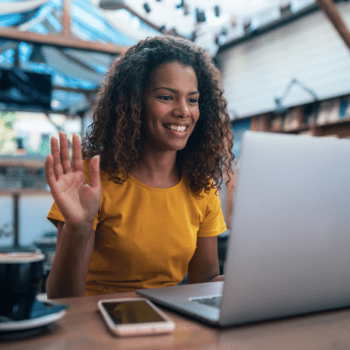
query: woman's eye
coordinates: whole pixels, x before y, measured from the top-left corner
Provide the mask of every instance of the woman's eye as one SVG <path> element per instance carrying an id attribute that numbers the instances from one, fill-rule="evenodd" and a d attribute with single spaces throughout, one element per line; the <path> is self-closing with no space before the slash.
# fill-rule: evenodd
<path id="1" fill-rule="evenodd" d="M 162 99 L 163 100 L 170 101 L 171 100 L 171 96 L 167 95 L 163 96 L 159 96 L 158 98 Z"/>
<path id="2" fill-rule="evenodd" d="M 190 98 L 190 103 L 198 103 L 198 99 L 194 98 L 192 98 L 191 100 Z"/>

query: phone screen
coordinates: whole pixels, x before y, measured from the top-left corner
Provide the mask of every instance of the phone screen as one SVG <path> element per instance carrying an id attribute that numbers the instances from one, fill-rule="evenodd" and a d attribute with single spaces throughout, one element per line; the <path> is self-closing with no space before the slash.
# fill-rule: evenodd
<path id="1" fill-rule="evenodd" d="M 115 324 L 132 324 L 139 323 L 162 322 L 166 322 L 166 320 L 159 315 L 146 301 L 139 300 L 141 301 L 110 302 L 102 303 L 103 306 Z"/>

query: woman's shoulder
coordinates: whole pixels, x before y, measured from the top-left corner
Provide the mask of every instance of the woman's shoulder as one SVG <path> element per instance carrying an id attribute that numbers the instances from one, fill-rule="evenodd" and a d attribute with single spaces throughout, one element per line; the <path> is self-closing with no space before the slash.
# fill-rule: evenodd
<path id="1" fill-rule="evenodd" d="M 203 188 L 202 189 L 199 193 L 195 194 L 192 190 L 190 184 L 186 179 L 186 177 L 183 177 L 183 181 L 185 185 L 186 189 L 192 196 L 195 200 L 210 201 L 214 200 L 219 197 L 219 195 L 217 187 L 214 181 L 210 180 L 207 186 Z"/>
<path id="2" fill-rule="evenodd" d="M 206 197 L 208 201 L 217 200 L 215 199 L 219 198 L 219 193 L 217 187 L 213 181 L 210 181 L 210 183 L 208 186 L 208 188 L 204 188 L 202 191 L 202 195 Z"/>

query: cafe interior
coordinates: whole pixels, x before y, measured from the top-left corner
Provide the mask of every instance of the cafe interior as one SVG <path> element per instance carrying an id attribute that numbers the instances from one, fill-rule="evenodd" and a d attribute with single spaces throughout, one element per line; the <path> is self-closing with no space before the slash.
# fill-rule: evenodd
<path id="1" fill-rule="evenodd" d="M 45 159 L 50 150 L 50 139 L 61 131 L 66 133 L 70 146 L 74 132 L 83 139 L 91 122 L 99 88 L 112 63 L 130 47 L 146 37 L 167 35 L 185 38 L 206 49 L 220 71 L 234 138 L 233 151 L 235 155 L 233 174 L 218 192 L 227 230 L 218 237 L 218 253 L 220 273 L 224 273 L 228 241 L 231 235 L 232 216 L 243 135 L 248 131 L 314 138 L 350 139 L 350 2 L 346 0 L 61 0 L 7 0 L 0 2 L 0 252 L 24 251 L 44 254 L 43 277 L 36 299 L 42 302 L 47 301 L 45 282 L 49 274 L 56 250 L 57 230 L 47 218 L 53 200 L 44 174 Z M 0 349 L 278 349 L 348 349 L 350 342 L 350 310 L 345 309 L 221 329 L 162 308 L 176 324 L 172 334 L 117 337 L 109 332 L 98 310 L 97 303 L 103 296 L 65 298 L 54 302 L 58 310 L 50 320 L 8 330 L 0 327 Z M 125 293 L 112 298 L 134 298 L 136 293 Z"/>

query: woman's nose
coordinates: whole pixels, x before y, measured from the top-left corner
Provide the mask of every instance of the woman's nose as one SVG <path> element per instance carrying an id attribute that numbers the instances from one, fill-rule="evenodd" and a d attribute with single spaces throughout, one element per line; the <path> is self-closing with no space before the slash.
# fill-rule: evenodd
<path id="1" fill-rule="evenodd" d="M 178 101 L 174 107 L 173 114 L 174 116 L 178 117 L 185 118 L 189 117 L 191 113 L 190 112 L 189 105 L 188 107 L 187 101 Z"/>

